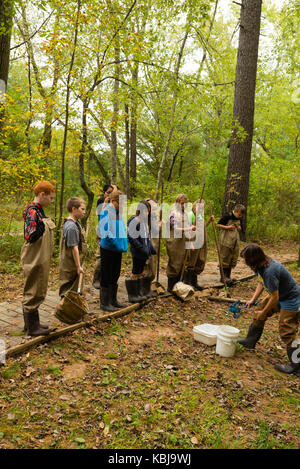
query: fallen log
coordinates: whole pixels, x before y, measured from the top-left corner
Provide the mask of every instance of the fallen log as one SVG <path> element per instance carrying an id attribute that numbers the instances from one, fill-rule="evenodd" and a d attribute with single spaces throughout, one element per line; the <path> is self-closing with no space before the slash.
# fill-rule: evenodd
<path id="1" fill-rule="evenodd" d="M 232 298 L 218 297 L 212 296 L 208 296 L 207 299 L 211 301 L 219 302 L 234 303 L 236 301 L 240 301 L 240 303 L 245 304 L 246 304 L 246 301 L 241 299 Z"/>

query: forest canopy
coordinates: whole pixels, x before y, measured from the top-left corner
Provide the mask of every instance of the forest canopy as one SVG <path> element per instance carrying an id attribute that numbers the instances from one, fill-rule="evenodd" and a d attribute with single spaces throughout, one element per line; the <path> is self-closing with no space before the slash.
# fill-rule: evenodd
<path id="1" fill-rule="evenodd" d="M 1 69 L 4 74 L 9 41 L 9 65 L 6 79 L 0 76 L 2 90 L 0 108 L 0 168 L 1 200 L 5 200 L 7 219 L 24 203 L 30 200 L 34 184 L 42 179 L 52 180 L 57 190 L 55 217 L 61 219 L 66 198 L 72 195 L 84 196 L 88 203 L 88 214 L 94 213 L 95 203 L 105 182 L 115 183 L 132 199 L 158 195 L 163 181 L 166 201 L 173 202 L 178 192 L 185 192 L 191 201 L 197 199 L 205 182 L 205 199 L 210 202 L 216 215 L 221 213 L 224 196 L 229 150 L 231 140 L 235 77 L 241 7 L 237 2 L 202 0 L 15 0 L 4 0 L 0 11 Z M 255 109 L 248 204 L 248 237 L 259 239 L 299 238 L 299 54 L 299 6 L 297 1 L 274 2 L 263 2 L 256 82 Z M 241 127 L 237 135 L 243 140 L 245 131 Z"/>

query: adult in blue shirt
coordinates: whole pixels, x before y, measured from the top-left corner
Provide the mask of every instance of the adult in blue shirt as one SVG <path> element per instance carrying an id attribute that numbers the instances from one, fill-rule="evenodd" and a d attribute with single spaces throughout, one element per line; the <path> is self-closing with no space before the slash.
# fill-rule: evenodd
<path id="1" fill-rule="evenodd" d="M 268 257 L 260 247 L 256 244 L 249 244 L 242 250 L 241 255 L 245 262 L 258 276 L 259 282 L 251 299 L 247 303 L 248 308 L 255 303 L 265 288 L 268 292 L 268 296 L 261 301 L 259 308 L 255 313 L 253 322 L 250 326 L 247 337 L 243 339 L 239 339 L 238 342 L 248 349 L 254 349 L 263 332 L 264 327 L 266 320 L 274 314 L 279 312 L 279 330 L 280 338 L 286 346 L 287 353 L 290 363 L 286 365 L 280 364 L 275 365 L 276 370 L 289 374 L 293 373 L 300 377 L 300 347 L 295 340 L 298 329 L 300 316 L 299 310 L 300 302 L 300 288 L 292 276 L 282 264 Z"/>

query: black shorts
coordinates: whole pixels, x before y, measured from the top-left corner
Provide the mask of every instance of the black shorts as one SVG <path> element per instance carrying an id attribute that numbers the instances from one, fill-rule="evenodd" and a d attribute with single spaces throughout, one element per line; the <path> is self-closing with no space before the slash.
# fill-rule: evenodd
<path id="1" fill-rule="evenodd" d="M 133 261 L 132 274 L 136 275 L 141 274 L 143 273 L 146 262 L 146 260 L 143 260 L 133 257 Z"/>

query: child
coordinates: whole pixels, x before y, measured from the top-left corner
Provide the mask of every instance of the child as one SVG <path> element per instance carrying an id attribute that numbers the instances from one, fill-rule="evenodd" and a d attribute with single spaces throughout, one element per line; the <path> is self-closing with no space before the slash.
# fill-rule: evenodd
<path id="1" fill-rule="evenodd" d="M 158 254 L 159 242 L 159 233 L 162 226 L 162 221 L 159 221 L 158 204 L 156 200 L 149 198 L 145 200 L 150 204 L 151 208 L 151 241 L 154 248 Z M 144 273 L 145 277 L 149 277 L 152 282 L 154 280 L 157 272 L 157 255 L 155 254 L 150 257 L 146 262 L 144 269 Z"/>
<path id="2" fill-rule="evenodd" d="M 92 284 L 95 289 L 100 289 L 100 277 L 101 269 L 100 246 L 100 234 L 97 225 L 97 247 L 96 262 Z M 107 184 L 103 186 L 102 195 L 103 196 L 99 198 L 97 202 L 97 210 L 96 208 L 98 219 L 98 223 L 100 219 L 100 214 L 103 208 L 105 200 L 113 191 L 114 189 L 113 185 Z"/>
<path id="3" fill-rule="evenodd" d="M 240 240 L 239 232 L 242 230 L 241 220 L 245 213 L 245 207 L 241 204 L 237 204 L 232 212 L 227 213 L 221 217 L 217 225 L 221 229 L 220 238 L 220 255 L 226 284 L 231 285 L 235 281 L 231 279 L 231 270 L 236 266 L 239 254 Z M 220 281 L 223 281 L 222 277 Z"/>
<path id="4" fill-rule="evenodd" d="M 62 298 L 69 290 L 77 291 L 80 273 L 83 273 L 82 262 L 82 258 L 86 251 L 87 247 L 85 234 L 79 222 L 80 219 L 84 217 L 86 210 L 85 201 L 80 198 L 74 197 L 67 200 L 66 206 L 69 216 L 64 222 L 62 232 L 60 247 L 60 254 L 59 273 L 60 285 L 59 294 Z"/>
<path id="5" fill-rule="evenodd" d="M 188 200 L 185 194 L 179 194 L 176 199 L 175 203 L 168 220 L 170 231 L 170 237 L 166 239 L 166 245 L 168 257 L 167 273 L 168 281 L 168 291 L 171 292 L 175 284 L 179 281 L 184 261 L 186 249 L 186 241 L 190 239 L 192 232 L 196 230 L 196 226 L 189 223 L 187 213 L 185 210 L 185 205 L 187 204 Z"/>
<path id="6" fill-rule="evenodd" d="M 192 286 L 194 289 L 200 291 L 204 288 L 197 284 L 197 276 L 201 274 L 204 270 L 207 256 L 207 232 L 206 228 L 208 227 L 210 223 L 214 221 L 214 215 L 211 216 L 205 224 L 204 221 L 204 200 L 200 201 L 200 200 L 195 201 L 192 207 L 192 211 L 188 213 L 189 221 L 191 225 L 197 225 L 196 234 L 198 229 L 203 225 L 204 234 L 203 239 L 203 244 L 201 248 L 196 248 L 190 251 L 190 256 L 188 265 L 184 277 L 183 281 L 188 284 Z"/>
<path id="7" fill-rule="evenodd" d="M 128 242 L 126 228 L 121 214 L 122 210 L 120 206 L 120 196 L 123 194 L 118 190 L 114 190 L 109 196 L 108 202 L 103 209 L 100 215 L 99 227 L 101 238 L 100 244 L 101 266 L 100 289 L 100 308 L 106 311 L 112 312 L 126 306 L 119 303 L 117 299 L 118 281 L 121 269 L 122 253 L 128 251 Z"/>
<path id="8" fill-rule="evenodd" d="M 254 349 L 263 332 L 264 327 L 266 320 L 274 314 L 279 312 L 279 332 L 281 339 L 286 346 L 287 353 L 290 363 L 286 365 L 280 364 L 275 364 L 275 369 L 284 373 L 295 374 L 300 377 L 300 348 L 295 342 L 297 332 L 300 318 L 299 308 L 300 304 L 300 288 L 291 275 L 283 265 L 267 256 L 259 246 L 255 244 L 250 244 L 242 250 L 241 255 L 247 265 L 256 273 L 260 280 L 252 297 L 247 303 L 248 308 L 258 299 L 265 287 L 269 294 L 266 298 L 262 300 L 254 316 L 254 319 L 249 328 L 248 334 L 246 338 L 237 340 L 240 344 L 249 349 Z"/>
<path id="9" fill-rule="evenodd" d="M 129 302 L 133 303 L 140 302 L 154 295 L 150 290 L 151 281 L 150 277 L 143 277 L 143 273 L 146 262 L 150 257 L 156 253 L 150 238 L 150 230 L 151 206 L 148 201 L 143 200 L 138 205 L 136 215 L 131 217 L 128 221 L 128 237 L 133 263 L 131 279 L 125 281 L 128 294 Z"/>
<path id="10" fill-rule="evenodd" d="M 52 184 L 46 181 L 43 181 L 35 186 L 34 191 L 35 197 L 33 203 L 27 205 L 23 213 L 24 223 L 24 231 L 25 243 L 22 248 L 21 255 L 21 261 L 25 279 L 22 305 L 23 303 L 24 330 L 31 336 L 48 335 L 51 331 L 47 326 L 40 324 L 39 319 L 38 309 L 45 299 L 47 292 L 48 283 L 53 246 L 53 241 L 55 225 L 53 221 L 45 215 L 44 209 L 52 203 L 55 195 L 55 189 Z"/>

